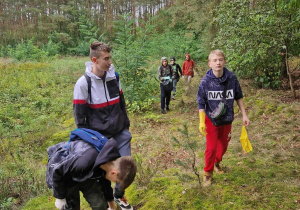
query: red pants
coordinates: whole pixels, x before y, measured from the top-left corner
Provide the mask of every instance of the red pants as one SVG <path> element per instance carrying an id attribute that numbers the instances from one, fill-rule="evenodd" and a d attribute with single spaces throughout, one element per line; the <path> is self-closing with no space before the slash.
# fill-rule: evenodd
<path id="1" fill-rule="evenodd" d="M 228 146 L 228 144 L 231 138 L 231 129 L 232 125 L 231 124 L 220 126 L 216 126 L 211 122 L 207 116 L 205 116 L 205 122 L 207 135 L 206 136 L 206 141 L 205 160 L 205 164 L 204 171 L 209 172 L 213 172 L 214 168 L 214 163 L 218 163 L 222 161 L 222 158 L 226 151 Z"/>

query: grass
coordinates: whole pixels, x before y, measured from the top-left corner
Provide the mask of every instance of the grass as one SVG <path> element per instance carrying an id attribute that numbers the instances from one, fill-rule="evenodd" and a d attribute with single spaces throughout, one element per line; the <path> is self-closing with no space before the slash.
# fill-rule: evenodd
<path id="1" fill-rule="evenodd" d="M 189 95 L 185 95 L 183 80 L 178 84 L 179 96 L 176 100 L 171 102 L 171 111 L 165 115 L 160 114 L 159 103 L 152 114 L 136 115 L 130 118 L 133 124 L 131 131 L 137 136 L 132 144 L 133 154 L 137 153 L 143 157 L 145 162 L 150 160 L 158 168 L 150 183 L 145 187 L 137 184 L 126 193 L 129 201 L 139 209 L 296 209 L 300 207 L 299 202 L 300 182 L 299 178 L 300 128 L 299 113 L 300 109 L 299 101 L 285 101 L 286 92 L 263 89 L 256 89 L 248 85 L 248 81 L 241 81 L 245 96 L 245 105 L 252 124 L 247 128 L 248 135 L 253 147 L 253 151 L 247 154 L 243 153 L 239 139 L 242 127 L 241 114 L 236 106 L 236 113 L 232 131 L 232 138 L 222 163 L 225 168 L 225 174 L 214 176 L 212 187 L 206 189 L 201 187 L 197 181 L 196 177 L 190 169 L 181 167 L 175 164 L 176 158 L 185 159 L 187 155 L 184 151 L 173 147 L 171 137 L 178 135 L 177 128 L 182 128 L 183 124 L 187 123 L 191 133 L 197 134 L 199 139 L 198 164 L 200 172 L 204 166 L 205 139 L 198 133 L 198 112 L 195 100 L 198 85 L 202 75 L 193 77 L 192 90 Z M 184 180 L 183 175 L 194 178 Z M 157 179 L 166 181 L 156 182 Z"/>
<path id="2" fill-rule="evenodd" d="M 12 209 L 19 208 L 29 198 L 45 194 L 48 190 L 45 184 L 45 164 L 47 160 L 46 148 L 50 145 L 67 139 L 71 130 L 75 127 L 74 120 L 70 124 L 70 118 L 72 118 L 72 94 L 74 85 L 80 74 L 84 72 L 84 59 L 65 58 L 62 60 L 55 60 L 48 63 L 38 63 L 34 62 L 20 63 L 8 59 L 4 62 L 0 64 L 0 70 L 2 77 L 0 85 L 0 98 L 2 106 L 0 112 L 0 158 L 2 163 L 0 167 L 0 182 L 1 186 L 0 197 L 0 209 Z"/>
<path id="3" fill-rule="evenodd" d="M 172 137 L 183 138 L 178 128 L 182 129 L 184 124 L 188 126 L 189 132 L 198 143 L 196 166 L 201 173 L 204 165 L 205 138 L 201 136 L 198 130 L 198 110 L 196 102 L 196 95 L 199 82 L 205 72 L 201 71 L 192 79 L 192 91 L 186 95 L 183 79 L 178 84 L 178 91 L 176 100 L 171 102 L 170 111 L 165 115 L 161 115 L 159 103 L 153 104 L 153 111 L 136 114 L 130 114 L 132 139 L 132 153 L 137 162 L 138 168 L 137 178 L 126 192 L 126 196 L 135 209 L 147 210 L 156 209 L 184 209 L 188 210 L 197 209 L 300 209 L 300 192 L 299 166 L 300 141 L 299 100 L 290 100 L 287 92 L 264 89 L 256 89 L 248 80 L 240 81 L 245 96 L 244 101 L 251 123 L 247 129 L 249 138 L 252 144 L 253 151 L 247 154 L 243 153 L 239 139 L 242 127 L 241 114 L 235 106 L 236 112 L 232 130 L 232 138 L 222 163 L 226 173 L 213 176 L 213 185 L 209 188 L 202 188 L 190 168 L 180 166 L 175 163 L 177 159 L 183 160 L 191 158 L 190 153 L 182 148 L 174 147 Z M 0 209 L 54 209 L 54 199 L 51 195 L 51 190 L 47 189 L 45 181 L 45 168 L 47 161 L 46 148 L 60 141 L 66 140 L 71 130 L 75 127 L 72 115 L 72 95 L 75 82 L 84 72 L 84 62 L 88 58 L 65 58 L 55 60 L 45 64 L 34 63 L 26 64 L 19 63 L 14 64 L 9 59 L 0 66 L 1 74 L 4 78 L 0 84 L 2 106 L 0 113 L 1 124 L 0 129 L 0 158 L 3 163 L 0 167 L 0 181 L 1 185 L 0 200 Z M 82 209 L 89 209 L 88 205 L 82 198 Z M 9 83 L 16 74 L 21 77 L 17 80 Z M 156 98 L 161 97 L 158 83 Z M 7 69 L 17 66 L 19 71 Z"/>

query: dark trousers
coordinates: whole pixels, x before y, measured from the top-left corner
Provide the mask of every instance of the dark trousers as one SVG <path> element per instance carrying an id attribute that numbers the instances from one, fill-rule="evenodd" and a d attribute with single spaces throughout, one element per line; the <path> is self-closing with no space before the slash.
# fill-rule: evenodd
<path id="1" fill-rule="evenodd" d="M 131 141 L 132 137 L 131 133 L 127 130 L 123 130 L 123 131 L 117 134 L 112 137 L 117 143 L 119 151 L 121 156 L 130 156 L 131 154 Z M 115 186 L 114 197 L 117 198 L 121 198 L 124 196 L 125 192 L 119 190 L 120 184 L 118 183 L 117 182 Z"/>
<path id="2" fill-rule="evenodd" d="M 107 204 L 106 200 L 103 195 L 103 193 L 101 189 L 101 185 L 99 181 L 95 179 L 87 179 L 86 181 L 78 183 L 78 184 L 70 188 L 68 188 L 66 197 L 67 205 L 65 209 L 72 210 L 80 210 L 80 195 L 79 191 L 81 191 L 83 195 L 86 200 L 90 205 L 92 209 L 93 210 L 106 210 L 107 208 Z"/>
<path id="3" fill-rule="evenodd" d="M 161 94 L 161 109 L 165 109 L 165 106 L 169 106 L 170 102 L 171 94 L 171 90 L 170 92 L 166 92 L 163 87 L 163 84 L 160 84 Z"/>

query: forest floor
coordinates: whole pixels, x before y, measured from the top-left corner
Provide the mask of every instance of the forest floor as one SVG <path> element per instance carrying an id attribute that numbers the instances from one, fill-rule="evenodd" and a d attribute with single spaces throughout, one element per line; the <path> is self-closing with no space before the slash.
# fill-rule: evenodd
<path id="1" fill-rule="evenodd" d="M 241 113 L 235 103 L 235 120 L 232 127 L 231 141 L 222 162 L 225 173 L 214 175 L 212 186 L 207 188 L 201 186 L 204 163 L 205 139 L 198 130 L 199 120 L 196 96 L 199 83 L 206 71 L 203 70 L 192 79 L 191 90 L 187 95 L 185 91 L 185 85 L 183 79 L 178 83 L 176 100 L 171 101 L 170 110 L 165 115 L 161 114 L 159 103 L 155 104 L 152 111 L 136 114 L 130 114 L 132 139 L 132 154 L 138 164 L 138 171 L 135 181 L 126 191 L 126 197 L 136 210 L 150 210 L 154 209 L 167 210 L 176 209 L 180 210 L 205 209 L 300 209 L 300 158 L 300 93 L 297 89 L 298 100 L 292 100 L 290 91 L 262 89 L 256 88 L 250 80 L 240 80 L 244 95 L 244 103 L 251 123 L 247 128 L 248 135 L 254 151 L 245 154 L 242 149 L 239 138 L 241 133 L 242 125 Z M 44 194 L 36 197 L 27 202 L 23 209 L 54 209 L 54 200 L 50 189 Z M 66 138 L 74 122 L 72 118 L 67 120 L 64 124 L 69 125 L 68 129 L 61 127 L 66 130 L 52 136 L 62 136 Z M 195 143 L 196 150 L 188 149 L 183 146 L 174 146 L 174 137 L 183 145 L 187 143 Z M 195 154 L 195 169 L 199 172 L 200 182 L 191 165 Z M 83 71 L 78 63 L 75 78 L 79 77 Z M 81 209 L 88 209 L 86 202 L 82 199 Z M 68 88 L 72 89 L 73 85 L 72 80 Z M 157 87 L 157 98 L 161 94 Z M 52 141 L 43 145 L 43 149 Z M 65 65 L 57 67 L 63 69 Z M 188 128 L 185 134 L 183 129 Z M 45 164 L 46 156 L 42 162 Z M 75 65 L 69 61 L 74 68 Z"/>
<path id="2" fill-rule="evenodd" d="M 228 150 L 223 159 L 222 164 L 225 170 L 224 174 L 214 175 L 212 187 L 202 188 L 192 168 L 193 154 L 196 154 L 196 165 L 202 182 L 202 176 L 204 164 L 205 139 L 198 130 L 199 120 L 196 99 L 197 89 L 204 72 L 192 79 L 192 91 L 186 95 L 184 80 L 178 83 L 178 93 L 176 99 L 171 101 L 170 110 L 165 116 L 160 113 L 160 107 L 158 103 L 152 112 L 131 116 L 131 131 L 133 135 L 132 146 L 132 154 L 141 157 L 138 178 L 127 194 L 129 201 L 138 209 L 245 209 L 300 209 L 300 179 L 299 175 L 300 151 L 300 99 L 293 100 L 290 91 L 275 91 L 267 89 L 258 89 L 254 87 L 250 80 L 240 80 L 244 95 L 244 101 L 251 124 L 247 127 L 248 135 L 254 151 L 245 154 L 242 149 L 239 138 L 241 133 L 242 125 L 241 113 L 235 103 L 235 120 L 233 124 L 231 138 Z M 177 129 L 185 130 L 183 125 L 187 125 L 189 136 L 189 142 L 198 142 L 198 148 L 194 151 L 180 147 L 175 147 L 172 138 L 176 137 L 181 143 L 186 143 L 186 136 Z M 188 164 L 183 165 L 177 164 L 179 160 Z M 298 88 L 296 95 L 300 96 L 300 92 Z"/>

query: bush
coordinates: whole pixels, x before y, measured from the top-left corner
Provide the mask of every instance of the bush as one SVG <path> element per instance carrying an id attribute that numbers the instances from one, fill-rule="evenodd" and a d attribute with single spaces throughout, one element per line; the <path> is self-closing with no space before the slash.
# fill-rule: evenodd
<path id="1" fill-rule="evenodd" d="M 280 87 L 282 78 L 286 73 L 285 65 L 287 58 L 291 55 L 297 55 L 299 52 L 299 47 L 297 48 L 299 41 L 298 31 L 297 27 L 299 9 L 293 9 L 297 5 L 296 1 L 269 1 L 265 0 L 254 3 L 248 0 L 237 0 L 235 1 L 223 1 L 214 11 L 214 25 L 218 30 L 217 35 L 214 41 L 213 47 L 223 49 L 227 57 L 228 65 L 231 68 L 240 76 L 247 78 L 254 78 L 257 83 L 264 87 L 276 88 Z M 274 30 L 280 31 L 280 33 L 274 33 Z"/>
<path id="2" fill-rule="evenodd" d="M 18 44 L 17 45 L 15 48 L 8 48 L 9 56 L 19 61 L 22 60 L 33 60 L 40 61 L 45 60 L 48 56 L 48 52 L 45 51 L 33 45 L 33 39 L 29 40 L 28 40 L 26 44 L 22 39 L 22 42 Z"/>
<path id="3" fill-rule="evenodd" d="M 47 44 L 43 45 L 42 48 L 43 51 L 48 52 L 46 53 L 50 56 L 55 56 L 59 54 L 59 45 L 55 43 L 50 39 Z"/>

